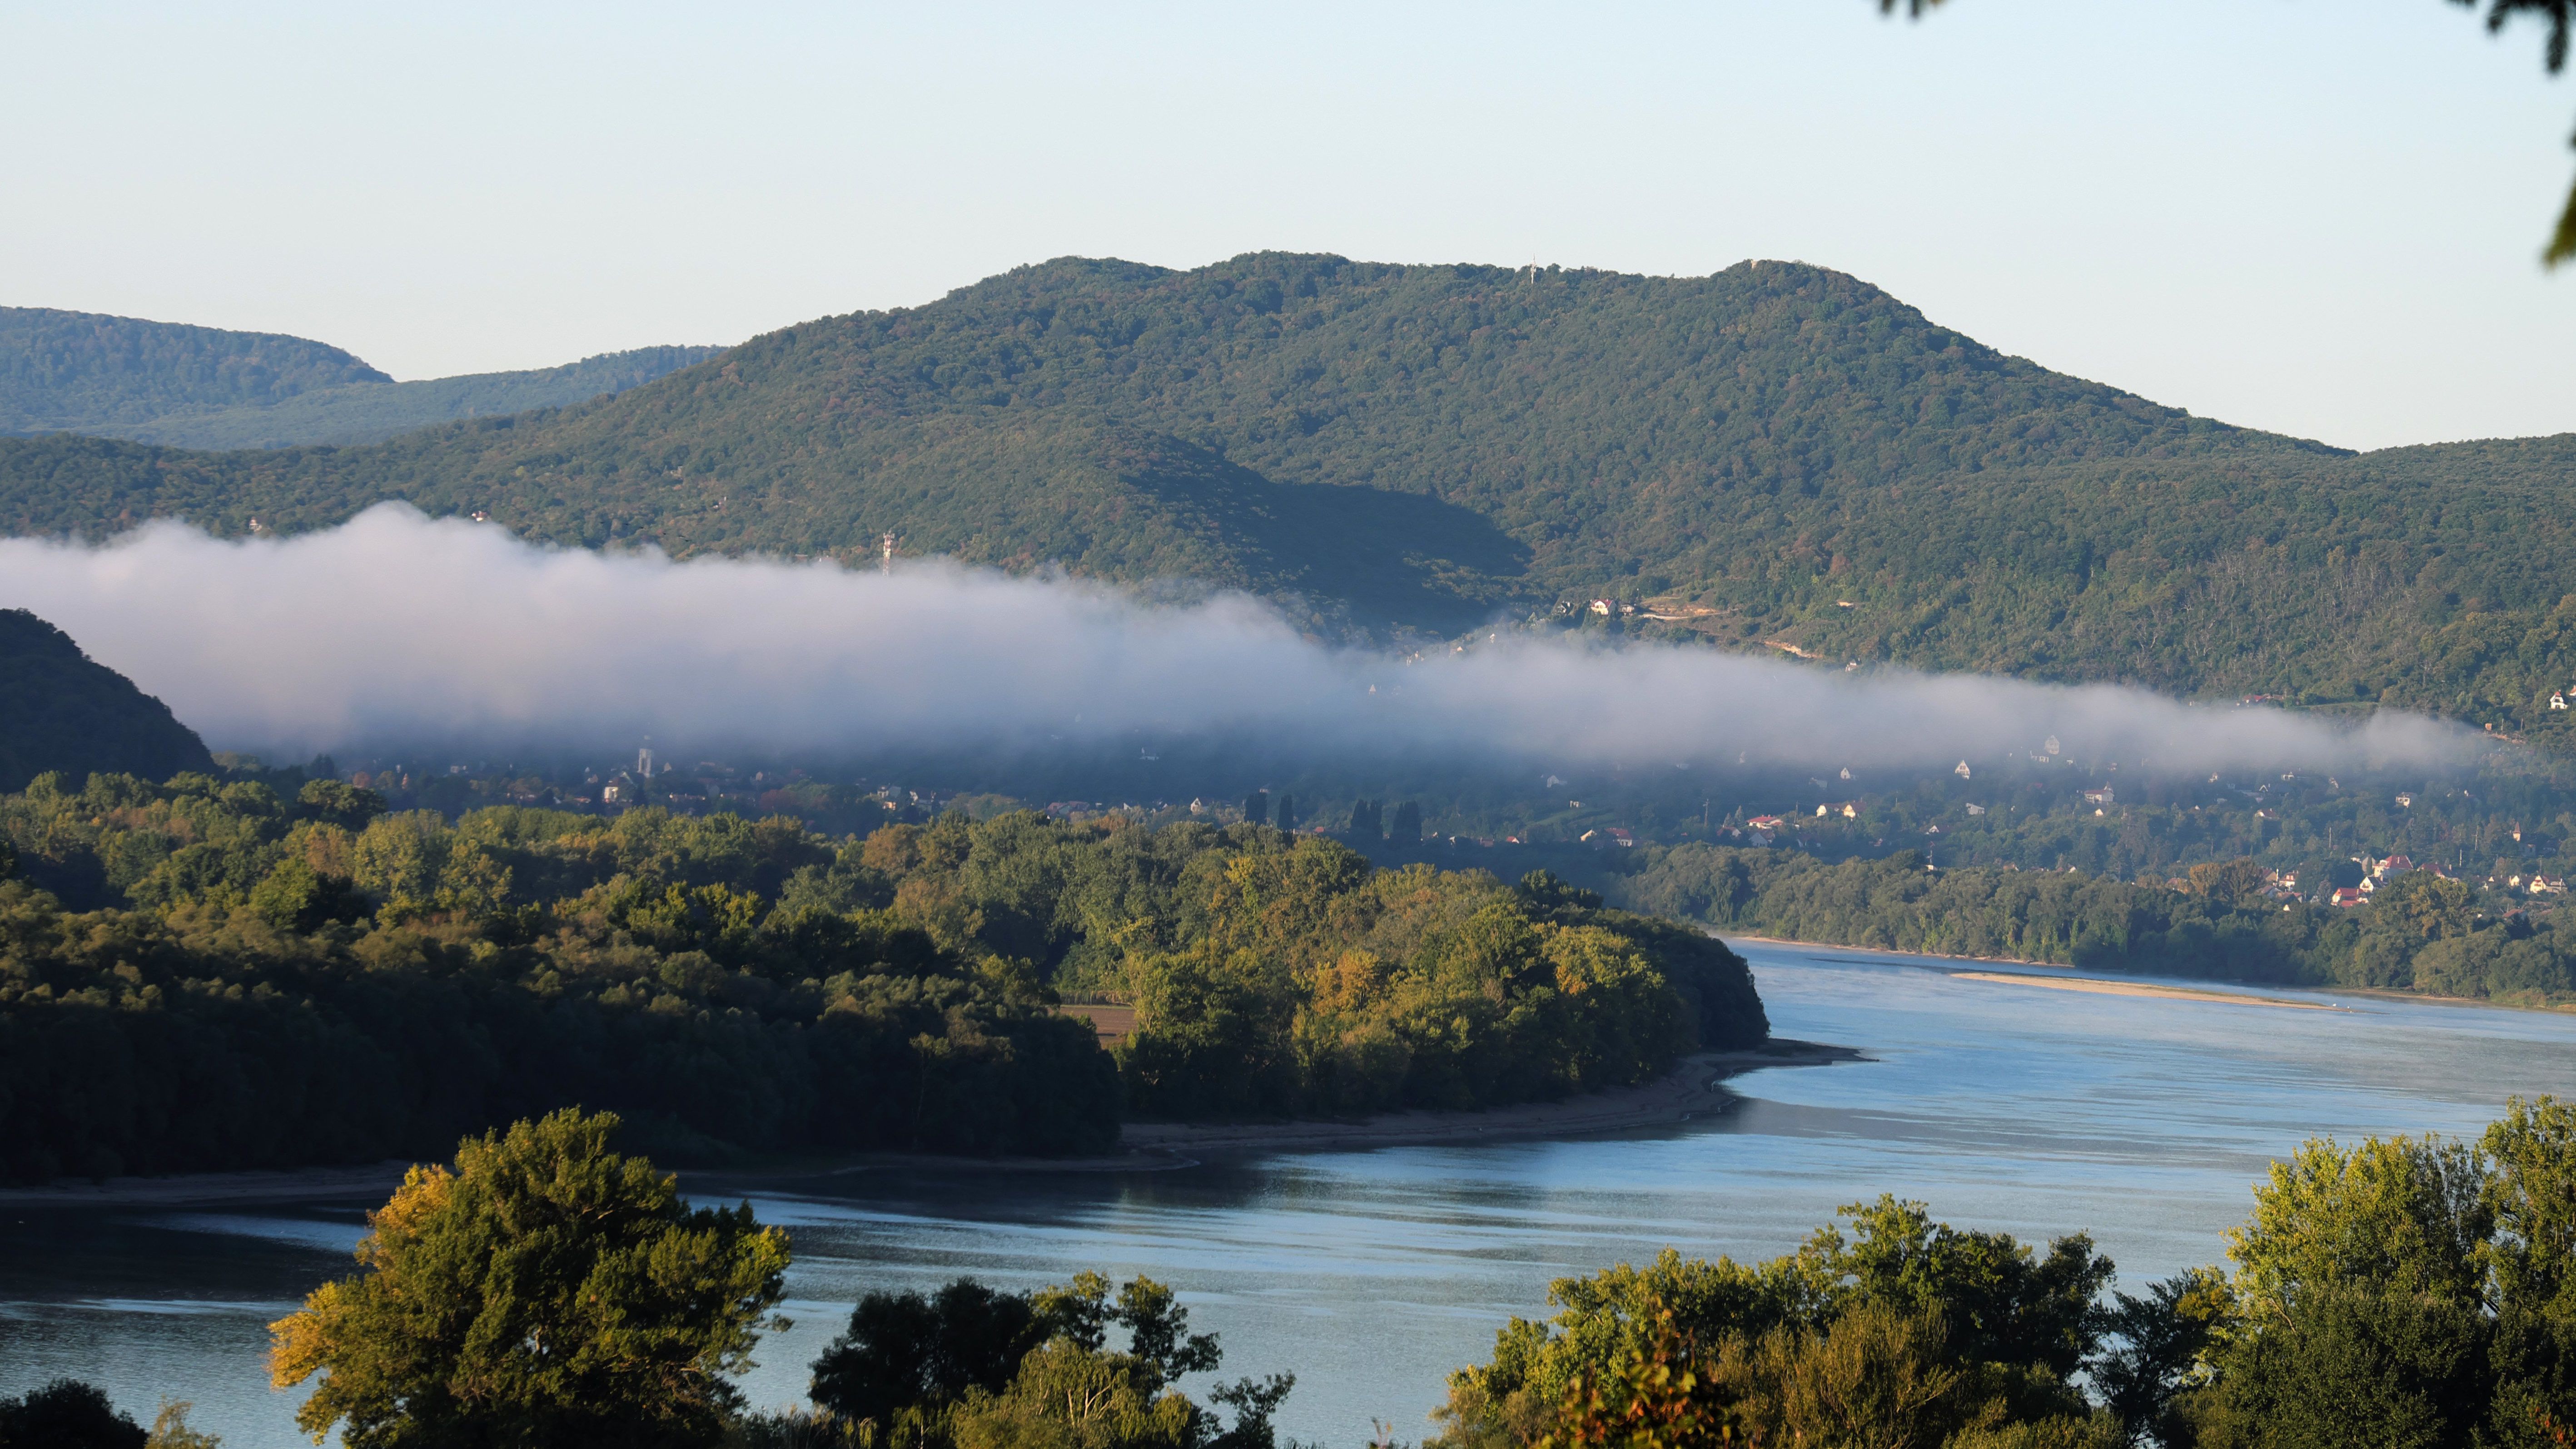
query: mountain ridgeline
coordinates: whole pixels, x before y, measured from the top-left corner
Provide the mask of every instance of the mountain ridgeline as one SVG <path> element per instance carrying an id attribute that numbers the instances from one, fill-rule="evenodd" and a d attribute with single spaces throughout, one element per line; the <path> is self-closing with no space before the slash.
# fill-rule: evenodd
<path id="1" fill-rule="evenodd" d="M 41 308 L 0 308 L 0 432 L 31 433 L 128 425 L 180 410 L 268 406 L 312 390 L 352 384 L 388 384 L 392 379 L 343 350 L 306 339 Z"/>
<path id="2" fill-rule="evenodd" d="M 0 609 L 0 794 L 22 789 L 39 773 L 58 769 L 80 779 L 94 772 L 137 773 L 159 779 L 187 771 L 212 772 L 216 765 L 198 734 L 177 720 L 161 700 L 145 694 L 124 676 L 89 659 L 66 634 L 26 610 Z"/>
<path id="3" fill-rule="evenodd" d="M 175 412 L 136 423 L 90 427 L 79 431 L 143 442 L 202 449 L 274 448 L 314 444 L 364 444 L 455 419 L 504 416 L 532 409 L 563 406 L 622 391 L 703 360 L 723 349 L 709 346 L 663 346 L 595 356 L 560 367 L 396 382 L 353 383 L 301 393 L 273 404 Z"/>
<path id="4" fill-rule="evenodd" d="M 1855 278 L 1798 263 L 1745 263 L 1705 278 L 1652 278 L 1593 271 L 1373 264 L 1263 253 L 1188 272 L 1073 258 L 1020 269 L 919 307 L 805 322 L 609 399 L 427 428 L 376 447 L 206 454 L 71 437 L 0 443 L 0 528 L 99 535 L 154 516 L 183 515 L 220 532 L 322 527 L 395 497 L 436 513 L 482 511 L 526 535 L 562 543 L 656 542 L 680 555 L 706 551 L 861 556 L 892 530 L 905 551 L 1129 581 L 1180 577 L 1267 593 L 1323 628 L 1441 632 L 1599 596 L 1659 603 L 1657 628 L 1747 649 L 1790 644 L 1820 657 L 2143 683 L 2171 690 L 2404 704 L 2504 726 L 2549 728 L 2548 694 L 2576 681 L 2576 548 L 2565 500 L 2576 437 L 2451 445 L 2358 454 L 2214 422 L 1994 352 Z"/>
<path id="5" fill-rule="evenodd" d="M 556 407 L 622 391 L 711 357 L 722 349 L 706 346 L 654 347 L 601 355 L 553 368 L 398 382 L 339 348 L 304 339 L 38 308 L 0 308 L 0 435 L 73 433 L 203 449 L 259 448 L 376 442 L 439 422 Z"/>

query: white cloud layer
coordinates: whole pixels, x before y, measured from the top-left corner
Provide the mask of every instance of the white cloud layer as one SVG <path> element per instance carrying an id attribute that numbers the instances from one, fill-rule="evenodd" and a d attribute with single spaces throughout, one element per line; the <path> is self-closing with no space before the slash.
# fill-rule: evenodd
<path id="1" fill-rule="evenodd" d="M 844 754 L 884 748 L 1221 735 L 1319 751 L 1449 748 L 1535 761 L 1652 761 L 1924 768 L 2032 751 L 2053 734 L 2071 755 L 2180 770 L 2305 769 L 2465 761 L 2477 739 L 2452 725 L 2386 713 L 2356 731 L 2276 710 L 2197 708 L 2135 688 L 2045 686 L 1983 676 L 1856 673 L 1667 646 L 1600 649 L 1508 634 L 1466 652 L 1407 660 L 1307 641 L 1258 601 L 1230 595 L 1187 607 L 1152 607 L 1105 588 L 919 562 L 887 574 L 764 560 L 692 559 L 532 547 L 497 527 L 437 519 L 388 503 L 334 530 L 290 538 L 223 541 L 165 522 L 100 546 L 0 539 L 0 607 L 28 607 L 167 703 L 218 748 L 344 751 L 478 740 L 495 748 L 628 746 L 645 734 L 685 747 Z"/>

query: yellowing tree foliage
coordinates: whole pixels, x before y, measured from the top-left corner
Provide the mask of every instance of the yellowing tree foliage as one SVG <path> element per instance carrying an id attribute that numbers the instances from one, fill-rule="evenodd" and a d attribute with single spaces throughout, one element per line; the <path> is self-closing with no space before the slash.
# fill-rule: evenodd
<path id="1" fill-rule="evenodd" d="M 365 1272 L 316 1289 L 300 1312 L 273 1324 L 272 1381 L 283 1389 L 323 1376 L 297 1421 L 319 1443 L 337 1423 L 351 1449 L 446 1445 L 651 1448 L 713 1443 L 737 1400 L 723 1374 L 745 1368 L 764 1315 L 779 1300 L 789 1252 L 785 1233 L 756 1224 L 749 1208 L 688 1210 L 670 1177 L 608 1148 L 617 1117 L 568 1110 L 461 1143 L 454 1168 L 414 1166 L 356 1251 Z"/>

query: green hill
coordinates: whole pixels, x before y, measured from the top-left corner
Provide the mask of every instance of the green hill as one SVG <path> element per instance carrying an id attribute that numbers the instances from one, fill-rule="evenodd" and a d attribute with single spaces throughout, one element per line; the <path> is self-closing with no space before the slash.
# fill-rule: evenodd
<path id="1" fill-rule="evenodd" d="M 172 412 L 141 421 L 103 424 L 76 429 L 90 434 L 197 449 L 273 448 L 309 444 L 374 443 L 433 424 L 462 418 L 499 416 L 541 408 L 558 407 L 625 390 L 699 362 L 723 350 L 712 346 L 663 346 L 595 356 L 561 367 L 398 382 L 358 382 L 303 392 L 270 404 Z"/>
<path id="2" fill-rule="evenodd" d="M 2500 724 L 2547 725 L 2549 690 L 2575 683 L 2576 546 L 2564 504 L 2576 443 L 2569 438 L 2352 453 L 2203 419 L 1984 348 L 1860 280 L 1807 265 L 1749 262 L 1705 278 L 1357 263 L 1334 257 L 1255 255 L 1186 273 L 1111 261 L 1064 260 L 1012 271 L 919 308 L 836 317 L 787 328 L 610 399 L 431 428 L 376 447 L 206 454 L 64 438 L 0 444 L 0 527 L 23 533 L 99 532 L 174 513 L 223 531 L 324 526 L 389 497 L 439 513 L 481 511 L 536 538 L 588 544 L 649 539 L 672 549 L 868 556 L 887 530 L 909 551 L 1132 580 L 1184 575 L 1287 597 L 1320 622 L 1454 632 L 1485 617 L 1603 596 L 1659 603 L 1649 627 L 1755 650 L 1774 640 L 1821 656 L 2148 683 L 2177 691 L 2412 703 Z"/>
<path id="3" fill-rule="evenodd" d="M 49 309 L 0 307 L 0 433 L 29 433 L 138 423 L 180 409 L 271 405 L 314 389 L 357 383 L 388 383 L 390 378 L 340 349 L 306 339 Z"/>
<path id="4" fill-rule="evenodd" d="M 664 346 L 603 355 L 553 368 L 398 382 L 340 349 L 304 339 L 38 308 L 0 308 L 0 436 L 69 432 L 204 450 L 377 442 L 436 423 L 564 406 L 623 391 L 704 360 L 722 349 L 706 346 Z"/>
<path id="5" fill-rule="evenodd" d="M 215 765 L 198 735 L 175 719 L 166 704 L 142 692 L 123 676 L 88 659 L 67 635 L 24 609 L 0 610 L 0 794 L 21 790 L 37 775 L 58 769 L 76 783 L 97 772 L 128 773 L 159 781 L 184 771 L 212 772 Z"/>

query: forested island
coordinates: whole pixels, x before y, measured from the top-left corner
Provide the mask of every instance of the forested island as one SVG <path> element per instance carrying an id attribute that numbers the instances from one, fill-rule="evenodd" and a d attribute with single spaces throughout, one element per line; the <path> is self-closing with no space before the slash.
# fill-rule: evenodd
<path id="1" fill-rule="evenodd" d="M 1617 911 L 1541 873 L 1510 887 L 1481 872 L 1378 868 L 1340 843 L 1259 826 L 1074 824 L 1020 811 L 977 823 L 959 812 L 835 841 L 784 817 L 678 816 L 650 807 L 613 816 L 496 805 L 461 815 L 386 811 L 381 796 L 343 781 L 182 774 L 163 783 L 99 773 L 77 788 L 49 773 L 0 805 L 0 1064 L 0 1169 L 13 1179 L 374 1161 L 575 1102 L 621 1109 L 641 1141 L 682 1159 L 886 1149 L 1059 1155 L 1108 1151 L 1124 1115 L 1243 1118 L 1493 1106 L 1637 1083 L 1693 1049 L 1758 1043 L 1768 1027 L 1743 961 L 1696 929 Z M 1057 1006 L 1066 992 L 1132 1003 L 1138 1025 L 1112 1052 Z"/>

